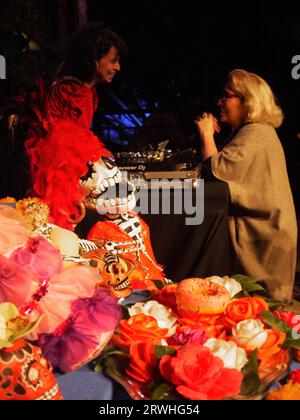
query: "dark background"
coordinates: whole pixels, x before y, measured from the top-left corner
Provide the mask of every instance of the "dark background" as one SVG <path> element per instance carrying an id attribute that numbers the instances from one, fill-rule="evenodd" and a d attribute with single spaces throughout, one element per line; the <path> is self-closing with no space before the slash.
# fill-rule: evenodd
<path id="1" fill-rule="evenodd" d="M 27 0 L 8 0 L 1 3 L 0 53 L 7 59 L 7 80 L 0 80 L 1 93 L 0 105 L 5 104 L 8 98 L 17 93 L 20 88 L 31 88 L 37 75 L 42 73 L 50 78 L 59 62 L 63 39 L 85 21 L 101 21 L 120 33 L 129 46 L 129 55 L 122 63 L 122 72 L 108 89 L 128 106 L 128 112 L 139 114 L 144 112 L 157 113 L 169 112 L 175 115 L 182 130 L 191 138 L 195 134 L 192 119 L 204 110 L 215 112 L 215 98 L 222 89 L 227 73 L 234 68 L 242 68 L 257 73 L 270 83 L 285 113 L 285 121 L 279 132 L 286 154 L 290 178 L 297 207 L 299 208 L 300 143 L 295 134 L 300 131 L 299 109 L 300 97 L 300 80 L 293 80 L 291 73 L 293 67 L 291 60 L 294 55 L 300 54 L 300 1 L 295 1 L 207 2 L 191 0 L 176 2 L 168 0 L 155 1 L 133 0 L 123 1 L 79 0 L 45 0 L 41 1 Z M 100 105 L 95 124 L 101 124 L 101 114 L 121 111 L 107 93 L 108 88 L 99 87 Z"/>

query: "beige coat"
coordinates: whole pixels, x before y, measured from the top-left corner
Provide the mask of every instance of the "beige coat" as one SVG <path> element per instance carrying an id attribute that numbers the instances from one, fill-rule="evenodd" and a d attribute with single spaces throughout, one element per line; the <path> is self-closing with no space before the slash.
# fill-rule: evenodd
<path id="1" fill-rule="evenodd" d="M 229 227 L 233 245 L 237 259 L 237 270 L 265 282 L 269 292 L 273 298 L 283 300 L 291 300 L 292 294 L 296 264 L 297 226 L 294 204 L 288 178 L 284 154 L 280 141 L 274 128 L 266 124 L 253 123 L 243 126 L 225 148 L 211 158 L 212 172 L 216 177 L 226 182 L 229 186 L 231 197 L 231 210 L 229 220 Z"/>

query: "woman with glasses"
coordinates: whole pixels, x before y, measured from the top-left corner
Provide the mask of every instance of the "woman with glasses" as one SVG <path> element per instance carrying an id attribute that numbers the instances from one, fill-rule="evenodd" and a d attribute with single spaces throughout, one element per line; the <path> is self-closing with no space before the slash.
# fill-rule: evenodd
<path id="1" fill-rule="evenodd" d="M 229 227 L 235 256 L 232 271 L 246 274 L 263 281 L 272 297 L 281 300 L 290 300 L 292 295 L 296 264 L 297 228 L 295 210 L 287 172 L 284 153 L 275 129 L 282 125 L 283 113 L 275 101 L 274 95 L 267 82 L 255 74 L 242 70 L 233 70 L 228 77 L 228 81 L 218 102 L 220 113 L 220 122 L 231 125 L 232 133 L 229 143 L 219 152 L 214 141 L 214 133 L 221 131 L 218 122 L 212 114 L 205 113 L 195 122 L 200 136 L 203 158 L 210 166 L 215 177 L 226 182 L 229 186 L 231 198 L 231 206 L 229 220 Z"/>

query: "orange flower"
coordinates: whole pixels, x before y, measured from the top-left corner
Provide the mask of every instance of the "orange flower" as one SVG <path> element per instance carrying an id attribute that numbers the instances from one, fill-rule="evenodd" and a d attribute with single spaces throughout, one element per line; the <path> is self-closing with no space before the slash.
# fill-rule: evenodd
<path id="1" fill-rule="evenodd" d="M 233 300 L 228 304 L 224 318 L 224 323 L 227 327 L 231 326 L 231 327 L 242 321 L 249 319 L 255 319 L 260 312 L 264 311 L 268 311 L 268 306 L 264 299 L 260 297 L 252 297 L 248 298 L 242 298 Z"/>
<path id="2" fill-rule="evenodd" d="M 158 368 L 159 362 L 155 355 L 154 350 L 155 341 L 145 341 L 141 342 L 132 343 L 129 348 L 130 358 L 130 363 L 127 369 L 126 368 L 126 373 L 132 378 L 140 382 L 145 383 L 149 383 L 155 379 L 159 374 L 159 370 Z"/>
<path id="3" fill-rule="evenodd" d="M 269 329 L 271 330 L 264 330 L 268 332 L 267 340 L 260 348 L 258 354 L 258 359 L 261 360 L 266 360 L 268 359 L 275 354 L 281 351 L 282 350 L 280 346 L 285 340 L 286 336 L 286 334 L 277 330 Z"/>
<path id="4" fill-rule="evenodd" d="M 205 328 L 211 326 L 216 325 L 217 321 L 220 317 L 220 315 L 198 314 L 189 312 L 182 310 L 180 310 L 180 316 L 179 321 L 182 325 L 203 327 Z"/>
<path id="5" fill-rule="evenodd" d="M 139 341 L 158 340 L 165 337 L 168 333 L 169 329 L 163 329 L 159 328 L 156 319 L 150 316 L 142 314 L 138 314 L 131 317 L 127 320 L 120 321 L 120 325 L 116 333 L 112 338 L 115 343 L 123 347 L 129 347 L 131 343 Z"/>
<path id="6" fill-rule="evenodd" d="M 259 364 L 259 374 L 261 381 L 262 379 L 263 381 L 266 376 L 268 378 L 270 374 L 270 369 L 275 368 L 276 370 L 279 366 L 284 365 L 288 366 L 288 364 L 290 360 L 290 355 L 288 349 L 282 349 L 277 353 L 273 354 L 273 355 L 266 359 L 261 360 Z"/>

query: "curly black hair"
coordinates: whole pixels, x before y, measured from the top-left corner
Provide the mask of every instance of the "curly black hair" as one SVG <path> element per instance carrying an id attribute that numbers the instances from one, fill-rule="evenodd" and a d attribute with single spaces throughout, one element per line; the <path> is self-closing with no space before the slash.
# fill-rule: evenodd
<path id="1" fill-rule="evenodd" d="M 63 65 L 58 75 L 66 75 L 75 77 L 84 82 L 92 82 L 94 78 L 96 69 L 95 61 L 98 61 L 108 53 L 113 46 L 118 50 L 119 55 L 123 55 L 128 52 L 127 45 L 119 35 L 101 23 L 93 23 L 82 27 L 69 38 L 66 44 Z"/>

